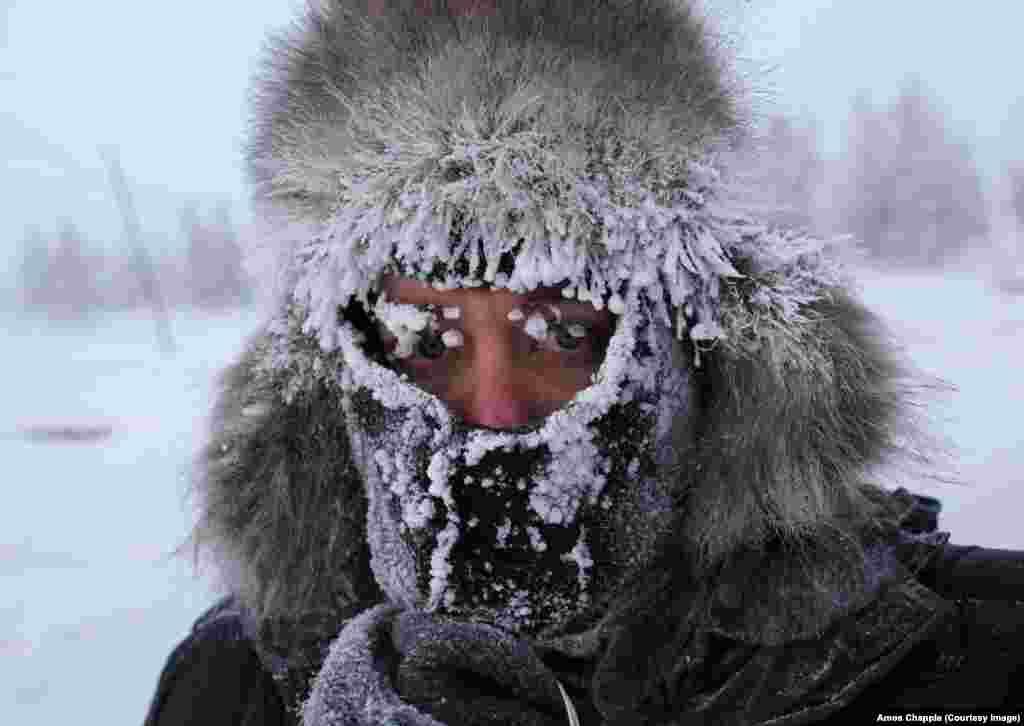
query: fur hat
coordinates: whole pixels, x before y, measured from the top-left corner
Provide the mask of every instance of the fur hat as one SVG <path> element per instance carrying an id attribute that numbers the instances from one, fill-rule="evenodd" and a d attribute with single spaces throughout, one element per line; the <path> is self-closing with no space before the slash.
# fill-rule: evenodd
<path id="1" fill-rule="evenodd" d="M 694 437 L 680 442 L 679 498 L 671 546 L 684 548 L 686 566 L 707 574 L 733 560 L 749 569 L 751 553 L 768 558 L 780 542 L 810 551 L 819 544 L 837 557 L 779 577 L 820 596 L 812 617 L 797 624 L 795 613 L 778 613 L 773 637 L 817 629 L 839 590 L 869 589 L 861 532 L 883 521 L 894 522 L 901 509 L 872 478 L 879 466 L 921 451 L 913 401 L 921 389 L 877 318 L 858 302 L 832 243 L 795 231 L 767 229 L 730 203 L 728 150 L 742 142 L 747 124 L 743 100 L 712 29 L 687 0 L 321 0 L 269 44 L 255 87 L 247 164 L 270 258 L 266 281 L 275 291 L 275 316 L 226 375 L 209 442 L 198 462 L 197 483 L 202 513 L 193 541 L 213 552 L 229 586 L 262 621 L 289 620 L 344 610 L 382 597 L 366 564 L 365 495 L 349 458 L 334 378 L 345 365 L 334 335 L 339 312 L 360 301 L 389 264 L 443 286 L 470 279 L 521 290 L 570 278 L 581 296 L 613 306 L 641 290 L 660 305 L 699 368 L 701 414 Z"/>

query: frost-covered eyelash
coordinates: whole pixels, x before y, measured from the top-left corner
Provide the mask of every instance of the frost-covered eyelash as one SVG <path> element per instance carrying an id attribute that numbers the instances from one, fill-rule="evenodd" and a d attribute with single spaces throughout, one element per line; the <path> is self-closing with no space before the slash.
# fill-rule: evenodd
<path id="1" fill-rule="evenodd" d="M 416 353 L 424 333 L 437 337 L 445 348 L 458 348 L 464 346 L 464 335 L 460 330 L 448 329 L 438 336 L 441 316 L 446 320 L 456 320 L 461 318 L 461 308 L 457 306 L 441 306 L 430 304 L 397 303 L 389 300 L 383 293 L 377 300 L 373 312 L 385 335 L 396 339 L 396 347 L 388 353 L 390 359 L 408 359 Z M 527 307 L 531 311 L 528 317 L 521 307 L 514 308 L 507 316 L 511 322 L 525 321 L 523 328 L 527 335 L 540 343 L 550 343 L 552 339 L 562 347 L 558 340 L 560 331 L 568 333 L 574 340 L 581 341 L 592 333 L 592 323 L 570 319 L 566 319 L 561 309 L 553 304 L 532 304 Z"/>
<path id="2" fill-rule="evenodd" d="M 526 320 L 525 327 L 527 334 L 539 340 L 546 336 L 549 327 L 564 328 L 575 338 L 582 338 L 589 334 L 594 326 L 591 322 L 566 317 L 560 308 L 550 304 L 546 306 L 549 316 L 545 316 L 540 306 L 527 317 L 521 308 L 514 308 L 507 316 L 510 321 L 515 322 Z"/>
<path id="3" fill-rule="evenodd" d="M 545 316 L 541 311 L 533 311 L 528 318 L 521 308 L 515 308 L 508 315 L 509 321 L 518 322 L 526 318 L 523 326 L 524 332 L 539 343 L 551 343 L 552 339 L 560 347 L 564 347 L 560 341 L 562 332 L 568 333 L 577 344 L 587 338 L 592 333 L 593 323 L 570 319 L 564 319 L 562 311 L 553 305 L 548 305 L 547 309 L 550 314 L 550 318 Z M 575 347 L 571 347 L 568 352 L 575 352 Z"/>
<path id="4" fill-rule="evenodd" d="M 437 336 L 440 326 L 440 318 L 447 320 L 456 320 L 461 318 L 461 308 L 457 306 L 445 306 L 438 310 L 439 306 L 432 304 L 399 303 L 387 300 L 385 295 L 381 295 L 374 308 L 374 313 L 380 326 L 386 337 L 396 338 L 396 348 L 388 353 L 390 359 L 406 359 L 413 356 L 420 344 L 422 336 L 429 331 L 430 335 L 438 337 L 445 348 L 461 348 L 465 339 L 459 330 L 449 329 Z"/>

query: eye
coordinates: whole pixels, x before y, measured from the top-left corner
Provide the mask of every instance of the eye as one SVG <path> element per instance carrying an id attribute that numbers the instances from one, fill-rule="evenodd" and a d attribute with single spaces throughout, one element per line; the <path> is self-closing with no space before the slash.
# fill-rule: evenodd
<path id="1" fill-rule="evenodd" d="M 420 337 L 415 349 L 416 355 L 432 360 L 436 360 L 441 358 L 445 354 L 447 347 L 441 337 L 432 331 L 425 331 Z"/>
<path id="2" fill-rule="evenodd" d="M 433 363 L 442 359 L 448 351 L 449 346 L 438 332 L 427 329 L 418 333 L 414 339 L 405 344 L 406 354 L 399 353 L 402 346 L 397 336 L 387 331 L 383 333 L 382 337 L 387 359 L 392 363 L 415 365 L 424 365 Z"/>
<path id="3" fill-rule="evenodd" d="M 592 332 L 589 327 L 581 323 L 568 321 L 565 323 L 558 323 L 553 326 L 548 338 L 562 350 L 575 352 L 585 346 L 588 338 Z"/>
<path id="4" fill-rule="evenodd" d="M 594 344 L 594 325 L 590 322 L 567 317 L 559 307 L 552 305 L 535 307 L 528 316 L 518 308 L 509 313 L 509 321 L 518 322 L 524 319 L 523 330 L 532 339 L 531 348 L 534 352 L 541 349 L 556 353 L 575 354 L 588 351 Z"/>

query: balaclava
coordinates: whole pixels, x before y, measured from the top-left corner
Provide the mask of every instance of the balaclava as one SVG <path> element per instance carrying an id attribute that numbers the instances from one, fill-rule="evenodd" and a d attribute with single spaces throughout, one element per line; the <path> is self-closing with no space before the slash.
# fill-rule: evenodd
<path id="1" fill-rule="evenodd" d="M 365 481 L 369 503 L 367 527 L 374 575 L 392 601 L 411 607 L 496 624 L 512 632 L 541 636 L 583 626 L 629 569 L 641 566 L 671 510 L 671 492 L 664 473 L 672 472 L 679 431 L 694 404 L 687 360 L 669 328 L 656 318 L 641 296 L 617 308 L 620 314 L 593 383 L 562 408 L 530 426 L 500 431 L 473 426 L 452 415 L 443 402 L 369 357 L 354 328 L 342 329 L 339 342 L 347 364 L 343 382 L 345 414 L 354 460 Z M 439 317 L 458 313 L 390 303 L 381 295 L 373 309 L 376 320 L 399 338 L 400 349 L 436 342 Z M 541 338 L 565 333 L 556 303 L 529 315 L 516 309 L 524 334 Z M 441 343 L 460 341 L 449 329 Z"/>

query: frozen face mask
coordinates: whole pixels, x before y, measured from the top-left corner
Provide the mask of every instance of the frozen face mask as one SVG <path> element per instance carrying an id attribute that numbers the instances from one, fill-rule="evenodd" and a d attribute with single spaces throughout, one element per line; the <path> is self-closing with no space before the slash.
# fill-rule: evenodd
<path id="1" fill-rule="evenodd" d="M 644 562 L 671 508 L 671 476 L 682 427 L 693 404 L 688 363 L 671 329 L 654 315 L 640 295 L 632 297 L 633 305 L 619 306 L 617 320 L 592 383 L 557 410 L 537 422 L 510 431 L 476 427 L 454 416 L 442 400 L 415 384 L 365 347 L 365 336 L 353 326 L 343 324 L 337 341 L 346 363 L 342 379 L 344 410 L 354 461 L 366 484 L 368 499 L 367 528 L 373 572 L 390 599 L 405 606 L 490 623 L 519 634 L 551 636 L 589 626 L 624 575 Z M 437 335 L 439 321 L 456 316 L 455 310 L 398 304 L 380 294 L 372 306 L 372 318 L 397 340 L 392 353 L 401 358 L 430 335 L 428 345 L 459 346 L 456 330 Z M 534 316 L 523 316 L 521 324 L 526 335 L 583 335 L 579 327 L 550 330 Z"/>

